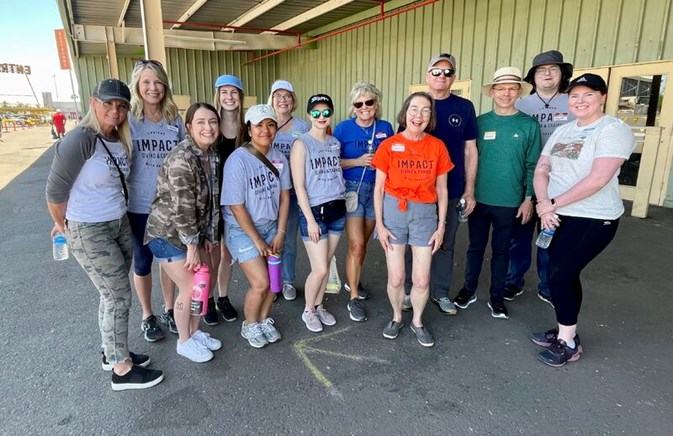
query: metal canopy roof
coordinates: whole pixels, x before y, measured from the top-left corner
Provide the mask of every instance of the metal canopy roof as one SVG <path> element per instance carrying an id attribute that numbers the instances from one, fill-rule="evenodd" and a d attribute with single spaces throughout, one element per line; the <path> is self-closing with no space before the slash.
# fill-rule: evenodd
<path id="1" fill-rule="evenodd" d="M 294 44 L 300 35 L 310 34 L 324 26 L 334 23 L 365 11 L 371 11 L 370 16 L 376 15 L 384 3 L 397 8 L 415 2 L 411 0 L 213 0 L 161 0 L 165 35 L 172 35 L 166 39 L 183 39 L 191 42 L 172 45 L 177 47 L 197 48 L 197 35 L 211 42 L 198 48 L 214 50 L 245 50 L 276 49 Z M 109 42 L 112 31 L 120 54 L 138 52 L 137 38 L 127 37 L 142 27 L 140 0 L 57 0 L 66 28 L 75 41 L 75 51 L 79 54 L 105 54 L 105 37 Z M 220 44 L 220 38 L 234 39 L 241 34 L 246 34 L 246 42 L 235 45 Z M 119 34 L 123 40 L 120 45 Z"/>

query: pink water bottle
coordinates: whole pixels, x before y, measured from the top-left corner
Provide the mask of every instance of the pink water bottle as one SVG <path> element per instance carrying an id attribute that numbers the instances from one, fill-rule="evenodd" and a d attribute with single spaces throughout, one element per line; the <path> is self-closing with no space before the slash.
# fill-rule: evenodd
<path id="1" fill-rule="evenodd" d="M 207 264 L 203 263 L 194 273 L 193 278 L 193 286 L 191 304 L 191 314 L 194 316 L 201 316 L 207 314 L 210 283 L 210 272 Z"/>
<path id="2" fill-rule="evenodd" d="M 281 258 L 277 255 L 269 255 L 267 258 L 269 279 L 270 283 L 270 288 L 271 292 L 276 293 L 280 293 L 282 288 L 281 267 Z"/>

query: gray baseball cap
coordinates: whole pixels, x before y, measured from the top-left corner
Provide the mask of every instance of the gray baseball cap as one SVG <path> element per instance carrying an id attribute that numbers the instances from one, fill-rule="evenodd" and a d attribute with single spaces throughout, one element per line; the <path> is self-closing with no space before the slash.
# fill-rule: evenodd
<path id="1" fill-rule="evenodd" d="M 446 53 L 440 53 L 432 58 L 429 63 L 426 71 L 430 71 L 435 65 L 436 64 L 442 60 L 446 60 L 447 61 L 452 65 L 454 70 L 457 70 L 457 64 L 456 59 L 453 55 Z"/>

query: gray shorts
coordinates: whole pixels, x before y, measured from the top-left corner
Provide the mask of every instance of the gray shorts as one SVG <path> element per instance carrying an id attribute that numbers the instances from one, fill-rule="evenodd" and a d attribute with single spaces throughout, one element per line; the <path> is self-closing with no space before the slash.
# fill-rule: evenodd
<path id="1" fill-rule="evenodd" d="M 428 243 L 433 234 L 437 229 L 438 224 L 437 211 L 437 207 L 435 203 L 419 203 L 411 201 L 407 201 L 407 212 L 401 212 L 398 206 L 400 200 L 388 194 L 385 194 L 383 204 L 383 222 L 386 228 L 394 234 L 397 239 L 389 239 L 392 244 L 406 245 L 424 247 L 428 247 Z"/>

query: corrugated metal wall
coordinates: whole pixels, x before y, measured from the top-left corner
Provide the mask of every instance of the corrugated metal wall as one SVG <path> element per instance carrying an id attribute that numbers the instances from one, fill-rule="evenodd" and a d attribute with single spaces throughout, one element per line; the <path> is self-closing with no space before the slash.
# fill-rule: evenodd
<path id="1" fill-rule="evenodd" d="M 243 65 L 247 59 L 264 54 L 266 52 L 216 52 L 195 50 L 167 49 L 167 56 L 168 74 L 171 81 L 171 89 L 174 94 L 186 94 L 191 96 L 192 103 L 197 101 L 212 103 L 214 92 L 213 83 L 218 76 L 224 74 L 233 74 L 239 77 L 244 85 L 246 95 L 256 95 L 259 102 L 265 102 L 271 85 L 277 76 L 276 67 L 277 63 L 275 59 L 266 60 L 247 66 Z M 75 66 L 79 69 L 80 91 L 86 111 L 91 91 L 97 82 L 109 76 L 108 62 L 106 56 L 81 56 Z M 120 79 L 126 83 L 130 83 L 132 70 L 139 57 L 118 57 Z"/>
<path id="2" fill-rule="evenodd" d="M 292 81 L 300 98 L 305 99 L 314 92 L 326 92 L 335 98 L 337 121 L 346 116 L 349 90 L 357 80 L 367 80 L 378 86 L 384 92 L 384 117 L 392 121 L 406 95 L 409 84 L 423 83 L 427 61 L 439 51 L 448 51 L 457 57 L 459 79 L 472 79 L 472 99 L 479 113 L 491 110 L 491 100 L 480 95 L 480 85 L 489 81 L 497 67 L 509 65 L 517 66 L 526 72 L 536 54 L 544 50 L 559 49 L 576 68 L 642 62 L 673 58 L 673 32 L 669 31 L 671 24 L 671 0 L 444 0 L 435 4 L 319 42 L 316 49 L 300 49 L 278 56 L 279 76 Z"/>

